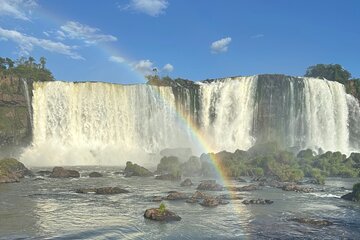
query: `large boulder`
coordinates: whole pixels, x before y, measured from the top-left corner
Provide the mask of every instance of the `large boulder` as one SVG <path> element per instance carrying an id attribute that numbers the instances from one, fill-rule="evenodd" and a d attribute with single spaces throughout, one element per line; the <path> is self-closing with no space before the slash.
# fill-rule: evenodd
<path id="1" fill-rule="evenodd" d="M 360 202 L 360 183 L 358 183 L 353 186 L 353 191 L 350 193 L 343 195 L 341 198 L 345 200 L 352 201 Z"/>
<path id="2" fill-rule="evenodd" d="M 207 197 L 201 201 L 200 204 L 201 205 L 207 207 L 215 207 L 219 205 L 221 201 L 219 201 L 221 200 L 215 197 Z"/>
<path id="3" fill-rule="evenodd" d="M 133 164 L 132 162 L 128 161 L 126 164 L 126 166 L 124 172 L 125 177 L 137 176 L 142 177 L 146 177 L 153 176 L 153 173 L 147 169 L 137 164 Z"/>
<path id="4" fill-rule="evenodd" d="M 162 211 L 158 208 L 150 208 L 152 209 L 147 209 L 144 214 L 144 217 L 151 220 L 160 221 L 166 221 L 164 222 L 173 221 L 180 221 L 181 219 L 182 218 L 175 213 L 166 209 Z"/>
<path id="5" fill-rule="evenodd" d="M 26 176 L 33 176 L 32 172 L 28 169 L 20 162 L 15 159 L 11 158 L 8 158 L 0 160 L 0 183 L 7 183 L 18 182 L 20 178 L 22 178 Z"/>
<path id="6" fill-rule="evenodd" d="M 169 200 L 183 200 L 188 198 L 187 194 L 180 192 L 178 192 L 174 191 L 176 192 L 172 192 L 164 199 Z"/>
<path id="7" fill-rule="evenodd" d="M 78 171 L 74 170 L 65 169 L 62 167 L 54 167 L 52 173 L 51 172 L 50 177 L 55 178 L 78 178 L 80 177 L 80 173 Z"/>
<path id="8" fill-rule="evenodd" d="M 223 186 L 215 182 L 217 181 L 214 180 L 206 180 L 202 181 L 198 186 L 197 189 L 199 190 L 216 191 L 221 191 L 223 190 Z"/>

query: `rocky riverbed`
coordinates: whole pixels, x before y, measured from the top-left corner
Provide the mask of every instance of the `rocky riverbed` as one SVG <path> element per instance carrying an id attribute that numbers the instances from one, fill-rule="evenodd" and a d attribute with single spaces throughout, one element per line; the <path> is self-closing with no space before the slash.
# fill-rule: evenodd
<path id="1" fill-rule="evenodd" d="M 197 190 L 200 183 L 210 179 L 191 178 L 192 186 L 182 187 L 180 181 L 159 181 L 152 177 L 134 177 L 128 178 L 116 173 L 124 169 L 113 167 L 67 167 L 63 168 L 80 172 L 80 178 L 53 178 L 41 173 L 43 181 L 33 181 L 37 178 L 25 177 L 16 183 L 0 184 L 0 239 L 33 238 L 51 238 L 55 237 L 75 239 L 83 238 L 92 239 L 100 238 L 157 239 L 177 239 L 181 238 L 200 239 L 211 237 L 218 239 L 259 239 L 278 238 L 282 239 L 295 238 L 331 238 L 338 236 L 355 240 L 360 233 L 360 203 L 343 200 L 341 196 L 350 192 L 353 184 L 360 179 L 342 179 L 336 178 L 328 179 L 324 186 L 306 184 L 301 186 L 314 189 L 310 192 L 294 191 L 285 191 L 278 187 L 262 186 L 247 177 L 246 182 L 232 181 L 231 186 L 238 189 L 254 184 L 258 186 L 250 191 L 229 191 L 225 188 Z M 182 220 L 166 223 L 144 218 L 145 210 L 158 208 L 163 202 L 168 210 L 175 213 Z M 31 169 L 33 173 L 44 171 L 52 172 L 53 168 Z M 88 175 L 93 172 L 101 173 L 103 177 L 93 178 Z M 224 185 L 219 178 L 214 184 Z M 96 194 L 99 191 L 116 194 Z M 83 193 L 76 192 L 83 189 Z M 158 201 L 154 201 L 156 195 Z M 181 199 L 172 200 L 177 197 Z"/>

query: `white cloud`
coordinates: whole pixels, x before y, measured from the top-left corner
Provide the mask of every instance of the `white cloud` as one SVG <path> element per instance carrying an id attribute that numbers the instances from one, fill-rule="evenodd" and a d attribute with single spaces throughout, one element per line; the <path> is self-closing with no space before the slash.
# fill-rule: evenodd
<path id="1" fill-rule="evenodd" d="M 110 58 L 109 56 L 109 61 L 117 63 L 124 63 L 125 61 L 126 60 L 122 57 L 118 56 L 111 56 Z"/>
<path id="2" fill-rule="evenodd" d="M 216 41 L 211 44 L 211 52 L 214 53 L 219 53 L 226 52 L 230 43 L 233 40 L 229 37 L 227 37 Z"/>
<path id="3" fill-rule="evenodd" d="M 77 53 L 72 50 L 76 47 L 66 45 L 60 42 L 55 42 L 50 40 L 37 38 L 30 36 L 24 34 L 14 30 L 10 30 L 4 29 L 0 27 L 0 37 L 5 38 L 14 42 L 18 44 L 20 50 L 19 54 L 24 55 L 28 55 L 32 51 L 34 47 L 39 47 L 50 52 L 60 53 L 68 56 L 74 59 L 85 59 Z"/>
<path id="4" fill-rule="evenodd" d="M 35 8 L 37 5 L 37 1 L 35 0 L 0 0 L 0 15 L 13 17 L 13 18 L 30 21 L 29 16 L 31 14 L 31 10 Z"/>
<path id="5" fill-rule="evenodd" d="M 148 75 L 152 75 L 154 74 L 154 70 L 155 68 L 157 72 L 157 68 L 155 67 L 154 66 L 153 62 L 152 62 L 149 60 L 141 60 L 132 64 L 133 68 L 133 70 L 137 71 L 143 74 L 144 76 Z"/>
<path id="6" fill-rule="evenodd" d="M 173 65 L 172 65 L 168 63 L 169 64 L 164 65 L 164 67 L 162 69 L 163 71 L 169 73 L 173 71 L 174 69 Z"/>
<path id="7" fill-rule="evenodd" d="M 147 14 L 154 17 L 164 13 L 169 4 L 167 0 L 131 0 L 129 4 L 125 7 L 119 7 L 121 8 L 127 10 L 125 9 L 130 9 Z"/>
<path id="8" fill-rule="evenodd" d="M 262 34 L 255 34 L 257 35 L 252 35 L 251 38 L 255 39 L 264 37 L 266 35 Z"/>
<path id="9" fill-rule="evenodd" d="M 102 42 L 108 42 L 117 41 L 117 38 L 115 36 L 103 34 L 100 33 L 100 29 L 91 27 L 87 25 L 82 24 L 78 22 L 72 21 L 68 21 L 67 23 L 59 28 L 62 30 L 57 31 L 58 38 L 61 39 L 66 39 L 64 38 L 83 40 L 86 44 L 91 45 L 96 44 Z"/>

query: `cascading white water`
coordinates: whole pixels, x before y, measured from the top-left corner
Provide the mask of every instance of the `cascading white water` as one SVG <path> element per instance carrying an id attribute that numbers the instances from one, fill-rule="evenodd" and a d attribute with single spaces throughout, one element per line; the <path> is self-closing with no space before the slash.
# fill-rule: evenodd
<path id="1" fill-rule="evenodd" d="M 268 139 L 275 130 L 277 138 L 282 138 L 284 146 L 339 151 L 346 153 L 355 148 L 349 145 L 349 109 L 354 112 L 353 101 L 347 96 L 343 85 L 335 82 L 309 78 L 297 78 L 275 79 L 271 82 L 259 80 L 259 76 L 222 79 L 208 83 L 196 83 L 190 88 L 176 86 L 175 88 L 144 85 L 120 85 L 104 83 L 90 83 L 50 82 L 34 84 L 33 101 L 33 144 L 22 156 L 22 160 L 28 164 L 39 165 L 90 165 L 97 164 L 118 165 L 130 160 L 143 163 L 163 149 L 191 147 L 194 153 L 199 154 L 205 151 L 233 151 L 237 149 L 245 150 L 252 146 L 258 138 Z M 194 139 L 193 130 L 185 121 L 197 123 L 197 130 L 203 139 Z M 205 141 L 211 149 L 199 148 L 199 141 Z M 352 126 L 360 122 L 353 113 Z"/>
<path id="2" fill-rule="evenodd" d="M 304 86 L 305 104 L 305 117 L 306 125 L 305 123 L 306 132 L 305 147 L 313 149 L 321 148 L 327 151 L 340 151 L 344 153 L 348 153 L 349 149 L 348 109 L 345 88 L 341 83 L 334 82 L 311 78 L 304 78 L 305 88 Z"/>
<path id="3" fill-rule="evenodd" d="M 166 147 L 174 148 L 180 146 L 190 147 L 191 142 L 179 119 L 175 110 L 175 100 L 171 87 L 160 87 L 145 85 L 120 85 L 101 83 L 76 83 L 54 82 L 50 83 L 34 83 L 33 107 L 34 111 L 33 147 L 23 155 L 32 164 L 49 164 L 53 163 L 70 164 L 123 164 L 129 160 L 137 162 L 145 158 L 146 153 L 155 153 Z"/>
<path id="4" fill-rule="evenodd" d="M 257 82 L 257 76 L 247 77 L 230 78 L 215 82 L 212 83 L 202 84 L 200 88 L 200 117 L 201 129 L 205 135 L 208 142 L 212 147 L 214 151 L 223 151 L 221 150 L 234 151 L 237 149 L 249 149 L 254 143 L 255 139 L 251 136 L 253 125 L 253 112 L 254 108 Z"/>

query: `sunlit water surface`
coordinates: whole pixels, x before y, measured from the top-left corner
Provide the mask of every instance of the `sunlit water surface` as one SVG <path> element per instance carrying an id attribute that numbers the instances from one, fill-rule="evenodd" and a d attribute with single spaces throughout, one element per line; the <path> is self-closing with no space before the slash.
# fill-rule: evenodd
<path id="1" fill-rule="evenodd" d="M 82 175 L 80 179 L 48 179 L 35 181 L 29 178 L 23 180 L 19 183 L 0 185 L 0 239 L 183 239 L 270 239 L 309 238 L 336 239 L 340 238 L 359 239 L 360 233 L 360 204 L 341 200 L 340 196 L 350 191 L 352 185 L 360 179 L 329 179 L 324 187 L 315 186 L 320 192 L 308 193 L 285 192 L 280 189 L 264 187 L 256 191 L 239 193 L 245 199 L 262 198 L 274 200 L 273 205 L 243 205 L 240 200 L 233 200 L 227 205 L 223 205 L 213 208 L 207 208 L 197 204 L 190 204 L 183 201 L 164 201 L 167 208 L 174 211 L 182 217 L 181 222 L 165 223 L 156 222 L 144 219 L 143 214 L 146 208 L 157 207 L 159 203 L 151 202 L 152 196 L 166 196 L 168 191 L 174 190 L 193 193 L 201 179 L 193 178 L 194 187 L 180 187 L 179 182 L 161 181 L 150 178 L 141 178 L 137 177 L 127 178 L 113 173 L 122 169 L 114 167 L 78 167 Z M 89 187 L 103 187 L 105 186 L 117 186 L 130 190 L 128 194 L 111 195 L 77 194 L 74 190 L 78 188 Z M 326 227 L 315 227 L 290 221 L 293 217 L 307 217 L 332 221 L 334 225 Z M 90 178 L 86 177 L 90 171 L 98 171 L 104 174 L 104 178 Z M 233 181 L 233 186 L 242 186 L 247 184 Z M 211 192 L 211 194 L 218 195 L 227 192 Z M 37 171 L 41 169 L 31 169 Z"/>

